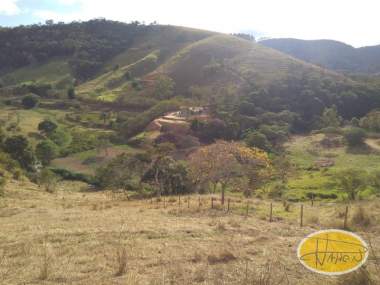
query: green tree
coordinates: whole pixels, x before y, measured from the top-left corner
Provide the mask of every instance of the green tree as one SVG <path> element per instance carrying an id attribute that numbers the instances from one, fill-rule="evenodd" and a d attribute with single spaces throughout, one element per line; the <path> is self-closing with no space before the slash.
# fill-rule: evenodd
<path id="1" fill-rule="evenodd" d="M 148 166 L 151 162 L 150 156 L 146 153 L 140 153 L 132 155 L 126 154 L 122 154 L 118 156 L 112 160 L 106 165 L 96 170 L 96 177 L 99 184 L 102 188 L 105 188 L 131 190 L 137 189 L 140 185 L 142 176 Z"/>
<path id="2" fill-rule="evenodd" d="M 156 192 L 158 197 L 162 195 L 179 194 L 185 193 L 191 191 L 191 185 L 186 165 L 182 162 L 175 161 L 174 159 L 169 156 L 161 156 L 160 158 L 155 160 L 143 177 L 143 181 L 152 182 L 156 188 Z"/>
<path id="3" fill-rule="evenodd" d="M 271 147 L 271 145 L 266 136 L 260 132 L 256 131 L 252 132 L 250 132 L 246 135 L 245 140 L 246 144 L 251 147 L 256 147 L 266 151 L 270 151 Z"/>
<path id="4" fill-rule="evenodd" d="M 335 177 L 336 184 L 339 190 L 343 192 L 347 193 L 349 199 L 354 201 L 357 197 L 359 192 L 365 189 L 368 184 L 368 176 L 366 172 L 362 170 L 352 169 L 347 169 L 337 173 Z"/>
<path id="5" fill-rule="evenodd" d="M 68 132 L 61 128 L 57 128 L 49 135 L 49 139 L 59 146 L 62 147 L 68 146 L 71 142 L 72 140 L 72 136 Z"/>
<path id="6" fill-rule="evenodd" d="M 345 132 L 344 136 L 347 142 L 350 147 L 360 146 L 364 144 L 364 141 L 366 137 L 366 133 L 363 129 L 359 128 L 352 128 Z"/>
<path id="7" fill-rule="evenodd" d="M 31 95 L 26 95 L 22 100 L 22 105 L 27 109 L 31 109 L 35 107 L 39 104 L 39 97 L 37 95 L 29 94 Z"/>
<path id="8" fill-rule="evenodd" d="M 57 157 L 59 153 L 59 149 L 57 145 L 53 142 L 52 141 L 47 139 L 37 144 L 36 149 L 36 154 L 37 158 L 41 161 L 43 165 L 47 165 L 51 162 L 50 161 Z"/>
<path id="9" fill-rule="evenodd" d="M 41 122 L 40 122 L 38 126 L 38 130 L 46 135 L 50 135 L 52 132 L 56 130 L 58 126 L 52 121 L 48 119 L 46 119 Z"/>
<path id="10" fill-rule="evenodd" d="M 19 163 L 23 168 L 28 170 L 32 170 L 35 161 L 35 157 L 31 147 L 30 146 L 28 141 L 27 138 L 21 135 L 17 135 L 15 136 L 9 137 L 5 140 L 4 145 L 4 150 L 9 153 L 11 157 L 15 160 L 19 162 Z"/>
<path id="11" fill-rule="evenodd" d="M 172 97 L 173 96 L 174 88 L 174 81 L 168 76 L 164 75 L 160 75 L 156 81 L 155 86 L 154 94 L 157 98 L 164 99 L 168 99 Z"/>
<path id="12" fill-rule="evenodd" d="M 338 115 L 337 107 L 334 105 L 330 108 L 325 108 L 322 115 L 320 119 L 321 128 L 332 127 L 336 127 L 336 128 L 340 126 L 342 122 L 342 118 Z"/>

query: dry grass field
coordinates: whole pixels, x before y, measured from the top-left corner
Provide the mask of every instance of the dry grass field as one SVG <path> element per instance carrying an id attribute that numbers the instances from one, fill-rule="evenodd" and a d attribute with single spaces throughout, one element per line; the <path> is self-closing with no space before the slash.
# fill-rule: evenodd
<path id="1" fill-rule="evenodd" d="M 380 238 L 380 201 L 365 202 L 370 224 L 359 221 L 355 228 L 360 235 L 372 244 L 373 250 L 366 265 L 374 283 L 363 283 L 364 274 L 355 273 L 344 277 L 327 277 L 310 272 L 299 263 L 296 256 L 297 245 L 306 235 L 318 229 L 341 225 L 341 205 L 316 203 L 311 211 L 310 205 L 305 208 L 305 227 L 299 228 L 297 204 L 292 205 L 289 214 L 281 210 L 274 211 L 274 221 L 269 223 L 266 211 L 269 201 L 251 200 L 251 207 L 247 218 L 245 210 L 246 200 L 235 199 L 228 214 L 216 205 L 214 210 L 210 206 L 210 196 L 202 196 L 202 206 L 198 209 L 198 196 L 191 196 L 189 209 L 186 197 L 182 197 L 180 207 L 177 197 L 166 198 L 165 203 L 154 200 L 130 201 L 125 195 L 106 192 L 80 192 L 81 184 L 61 183 L 55 193 L 48 193 L 28 182 L 15 182 L 9 181 L 4 198 L 0 198 L 0 284 L 206 284 L 257 284 L 261 285 L 282 284 L 339 284 L 344 285 L 379 284 L 379 274 Z M 274 209 L 282 208 L 281 203 L 274 202 Z M 351 214 L 350 223 L 355 220 L 355 214 Z"/>

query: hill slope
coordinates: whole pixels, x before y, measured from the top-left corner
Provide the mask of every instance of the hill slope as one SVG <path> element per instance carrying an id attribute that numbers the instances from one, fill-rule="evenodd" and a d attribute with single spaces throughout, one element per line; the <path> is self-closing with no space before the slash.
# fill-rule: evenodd
<path id="1" fill-rule="evenodd" d="M 132 125 L 146 123 L 165 112 L 184 104 L 184 98 L 189 105 L 215 105 L 223 115 L 227 113 L 241 124 L 241 115 L 247 120 L 251 122 L 266 112 L 290 111 L 297 114 L 301 123 L 310 127 L 325 108 L 334 104 L 338 107 L 340 114 L 347 118 L 363 115 L 380 104 L 376 89 L 334 72 L 300 60 L 262 45 L 235 36 L 175 26 L 143 25 L 136 23 L 127 24 L 103 20 L 93 20 L 88 22 L 78 23 L 20 27 L 2 30 L 0 37 L 7 44 L 1 47 L 0 69 L 0 81 L 5 88 L 0 89 L 0 93 L 5 98 L 13 98 L 38 89 L 33 86 L 25 88 L 25 83 L 30 85 L 48 85 L 48 97 L 65 101 L 68 88 L 74 87 L 78 98 L 83 101 L 95 103 L 92 107 L 107 106 L 112 109 L 132 112 L 132 119 L 136 112 L 143 112 L 146 117 L 120 125 L 122 129 Z M 162 100 L 180 99 L 176 104 L 164 103 L 162 108 L 158 105 Z M 258 127 L 250 124 L 242 129 Z M 37 44 L 32 36 L 39 39 Z M 149 108 L 156 108 L 149 112 Z"/>
<path id="2" fill-rule="evenodd" d="M 283 52 L 300 59 L 323 67 L 341 72 L 350 73 L 357 73 L 372 74 L 380 72 L 380 46 L 375 46 L 356 48 L 338 41 L 328 40 L 303 40 L 287 38 L 282 39 L 272 39 L 260 41 L 260 44 Z"/>

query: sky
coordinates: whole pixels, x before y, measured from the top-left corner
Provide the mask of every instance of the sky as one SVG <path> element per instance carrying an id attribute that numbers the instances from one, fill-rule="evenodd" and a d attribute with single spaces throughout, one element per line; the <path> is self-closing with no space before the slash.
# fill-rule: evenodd
<path id="1" fill-rule="evenodd" d="M 137 21 L 149 23 L 156 21 L 160 24 L 165 24 L 185 26 L 227 33 L 248 32 L 254 34 L 257 38 L 264 37 L 274 38 L 285 37 L 304 39 L 332 39 L 344 42 L 356 47 L 380 44 L 380 34 L 378 30 L 380 26 L 380 0 L 232 0 L 104 0 L 0 0 L 0 26 L 16 26 L 22 24 L 43 23 L 48 19 L 67 22 L 75 20 L 85 20 L 102 17 L 108 19 L 126 22 Z"/>

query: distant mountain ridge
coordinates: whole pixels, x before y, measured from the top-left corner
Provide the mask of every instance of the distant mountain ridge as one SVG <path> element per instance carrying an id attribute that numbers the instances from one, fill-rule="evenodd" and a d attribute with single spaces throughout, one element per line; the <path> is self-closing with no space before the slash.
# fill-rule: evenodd
<path id="1" fill-rule="evenodd" d="M 380 45 L 356 48 L 341 42 L 332 40 L 304 40 L 288 38 L 281 38 L 277 39 L 273 39 L 263 40 L 258 43 L 288 54 L 294 57 L 335 71 L 351 74 L 375 74 L 380 73 Z"/>

